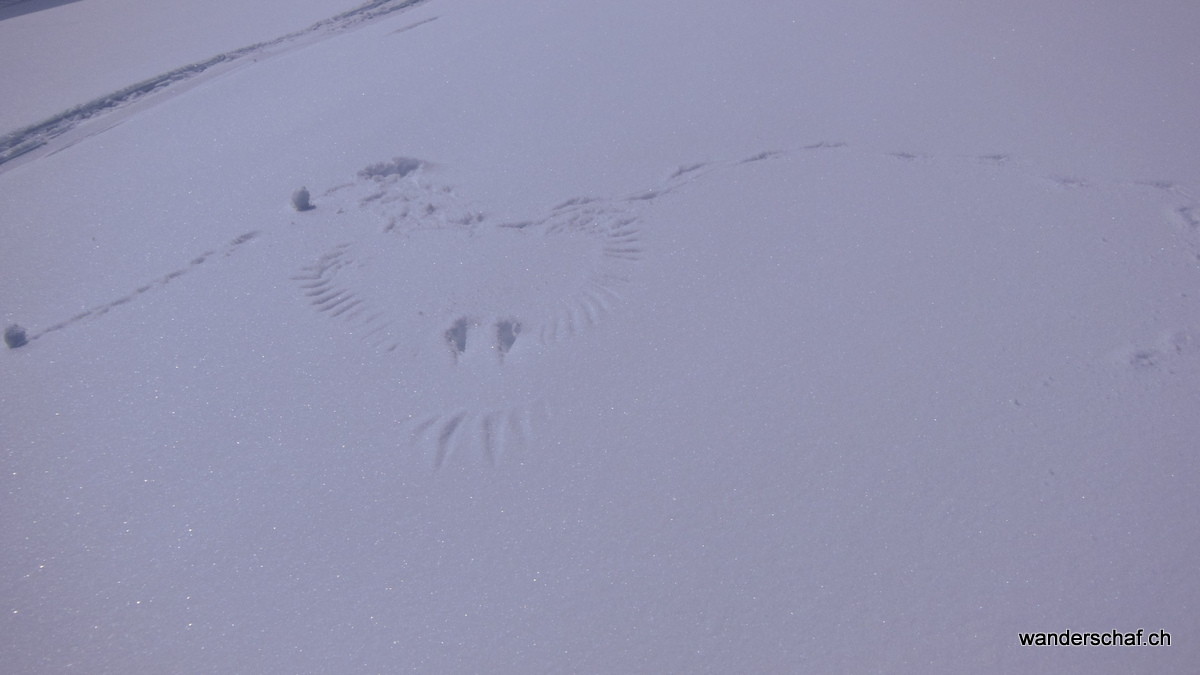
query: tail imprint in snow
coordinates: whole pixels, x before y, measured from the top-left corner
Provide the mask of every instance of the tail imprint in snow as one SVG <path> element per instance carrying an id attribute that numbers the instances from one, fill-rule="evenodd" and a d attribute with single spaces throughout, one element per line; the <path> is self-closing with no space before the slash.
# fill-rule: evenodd
<path id="1" fill-rule="evenodd" d="M 430 415 L 405 425 L 403 433 L 408 441 L 420 448 L 431 467 L 438 469 L 453 461 L 482 461 L 490 465 L 495 465 L 505 460 L 509 454 L 523 449 L 527 443 L 539 416 L 539 407 L 534 404 L 505 409 L 480 411 L 465 409 L 455 409 L 445 413 Z"/>

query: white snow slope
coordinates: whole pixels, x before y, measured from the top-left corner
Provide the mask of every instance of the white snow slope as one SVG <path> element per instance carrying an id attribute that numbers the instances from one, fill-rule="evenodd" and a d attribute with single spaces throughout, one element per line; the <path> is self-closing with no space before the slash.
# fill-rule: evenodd
<path id="1" fill-rule="evenodd" d="M 1009 3 L 985 10 L 958 2 L 747 3 L 430 0 L 415 2 L 260 4 L 238 28 L 179 18 L 214 4 L 84 0 L 0 19 L 8 161 L 0 165 L 0 320 L 25 327 L 29 343 L 1 352 L 0 663 L 10 673 L 772 672 L 1005 673 L 1186 672 L 1200 661 L 1200 587 L 1196 583 L 1200 410 L 1200 141 L 1195 132 L 1200 60 L 1195 3 Z M 1171 646 L 1021 647 L 1019 632 L 1132 633 L 1170 633 Z M 71 73 L 105 68 L 129 77 L 98 92 Z M 77 56 L 53 47 L 83 36 L 115 47 Z M 128 57 L 178 43 L 173 62 Z M 288 201 L 303 184 L 315 208 L 298 213 Z M 107 42 L 88 27 L 130 25 Z"/>

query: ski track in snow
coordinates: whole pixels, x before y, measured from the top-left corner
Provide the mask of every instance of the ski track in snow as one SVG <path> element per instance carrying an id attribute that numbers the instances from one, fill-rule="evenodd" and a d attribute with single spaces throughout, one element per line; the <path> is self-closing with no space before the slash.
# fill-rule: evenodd
<path id="1" fill-rule="evenodd" d="M 299 308 L 305 306 L 343 327 L 348 341 L 370 358 L 397 360 L 416 380 L 406 384 L 428 401 L 427 409 L 405 412 L 400 437 L 427 457 L 435 469 L 460 456 L 497 464 L 515 449 L 525 447 L 551 409 L 547 383 L 528 379 L 541 352 L 603 323 L 627 298 L 638 294 L 633 272 L 650 254 L 640 238 L 647 210 L 659 199 L 743 165 L 789 159 L 802 160 L 813 153 L 848 152 L 880 162 L 990 167 L 997 171 L 1017 171 L 1025 179 L 1051 190 L 1152 190 L 1165 200 L 1162 225 L 1172 229 L 1193 261 L 1200 264 L 1200 202 L 1193 191 L 1171 180 L 1112 182 L 1040 174 L 1007 155 L 952 156 L 858 150 L 843 142 L 820 142 L 788 150 L 760 152 L 744 159 L 683 164 L 658 185 L 619 197 L 573 196 L 531 219 L 512 221 L 493 218 L 461 196 L 459 187 L 440 183 L 427 162 L 401 156 L 366 166 L 350 181 L 314 192 L 314 208 L 294 215 L 305 227 L 345 235 L 337 244 L 311 252 L 311 258 L 291 275 Z M 182 266 L 118 298 L 31 334 L 30 343 L 81 321 L 97 319 L 118 308 L 132 308 L 144 293 L 168 290 L 170 282 L 213 261 L 236 254 L 251 255 L 248 244 L 258 238 L 298 236 L 296 230 L 281 226 L 241 234 L 222 248 L 204 251 Z M 1200 356 L 1200 331 L 1187 326 L 1172 331 L 1156 343 L 1115 349 L 1109 366 L 1140 371 L 1171 369 L 1175 360 Z"/>
<path id="2" fill-rule="evenodd" d="M 423 4 L 428 0 L 373 0 L 360 6 L 316 23 L 304 29 L 270 40 L 223 53 L 202 61 L 181 67 L 72 108 L 41 122 L 0 136 L 0 173 L 22 163 L 59 152 L 84 139 L 102 132 L 120 123 L 122 116 L 134 113 L 143 107 L 163 102 L 167 93 L 176 95 L 206 79 L 226 73 L 249 57 L 261 61 L 368 24 L 403 10 L 411 9 Z M 394 31 L 401 32 L 423 25 L 437 18 L 433 17 Z"/>

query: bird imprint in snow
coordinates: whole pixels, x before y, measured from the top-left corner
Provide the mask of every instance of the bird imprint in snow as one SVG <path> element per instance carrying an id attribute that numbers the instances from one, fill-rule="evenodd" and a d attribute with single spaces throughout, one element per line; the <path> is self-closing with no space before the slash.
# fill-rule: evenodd
<path id="1" fill-rule="evenodd" d="M 400 361 L 424 400 L 424 409 L 412 413 L 406 424 L 410 437 L 422 446 L 436 468 L 457 454 L 472 454 L 497 462 L 512 445 L 526 442 L 543 401 L 538 383 L 527 380 L 541 350 L 599 324 L 619 305 L 642 253 L 636 213 L 611 200 L 573 198 L 530 220 L 495 221 L 460 198 L 455 189 L 431 181 L 423 161 L 400 157 L 364 167 L 354 181 L 326 190 L 315 207 L 329 211 L 329 227 L 345 226 L 352 237 L 317 255 L 292 277 L 303 300 L 318 312 L 345 326 L 347 336 L 374 354 Z"/>

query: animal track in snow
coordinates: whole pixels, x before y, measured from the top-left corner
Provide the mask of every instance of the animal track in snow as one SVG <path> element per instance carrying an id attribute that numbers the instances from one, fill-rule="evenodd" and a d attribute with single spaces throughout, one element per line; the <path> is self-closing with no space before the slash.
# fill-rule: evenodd
<path id="1" fill-rule="evenodd" d="M 136 288 L 131 292 L 104 304 L 90 308 L 29 335 L 27 339 L 30 343 L 49 333 L 59 331 L 78 322 L 103 316 L 115 308 L 130 304 L 140 296 L 152 291 L 161 289 L 216 256 L 227 257 L 237 252 L 247 243 L 259 236 L 260 232 L 252 231 L 237 237 L 219 249 L 205 251 L 191 259 L 186 267 L 181 267 Z"/>

